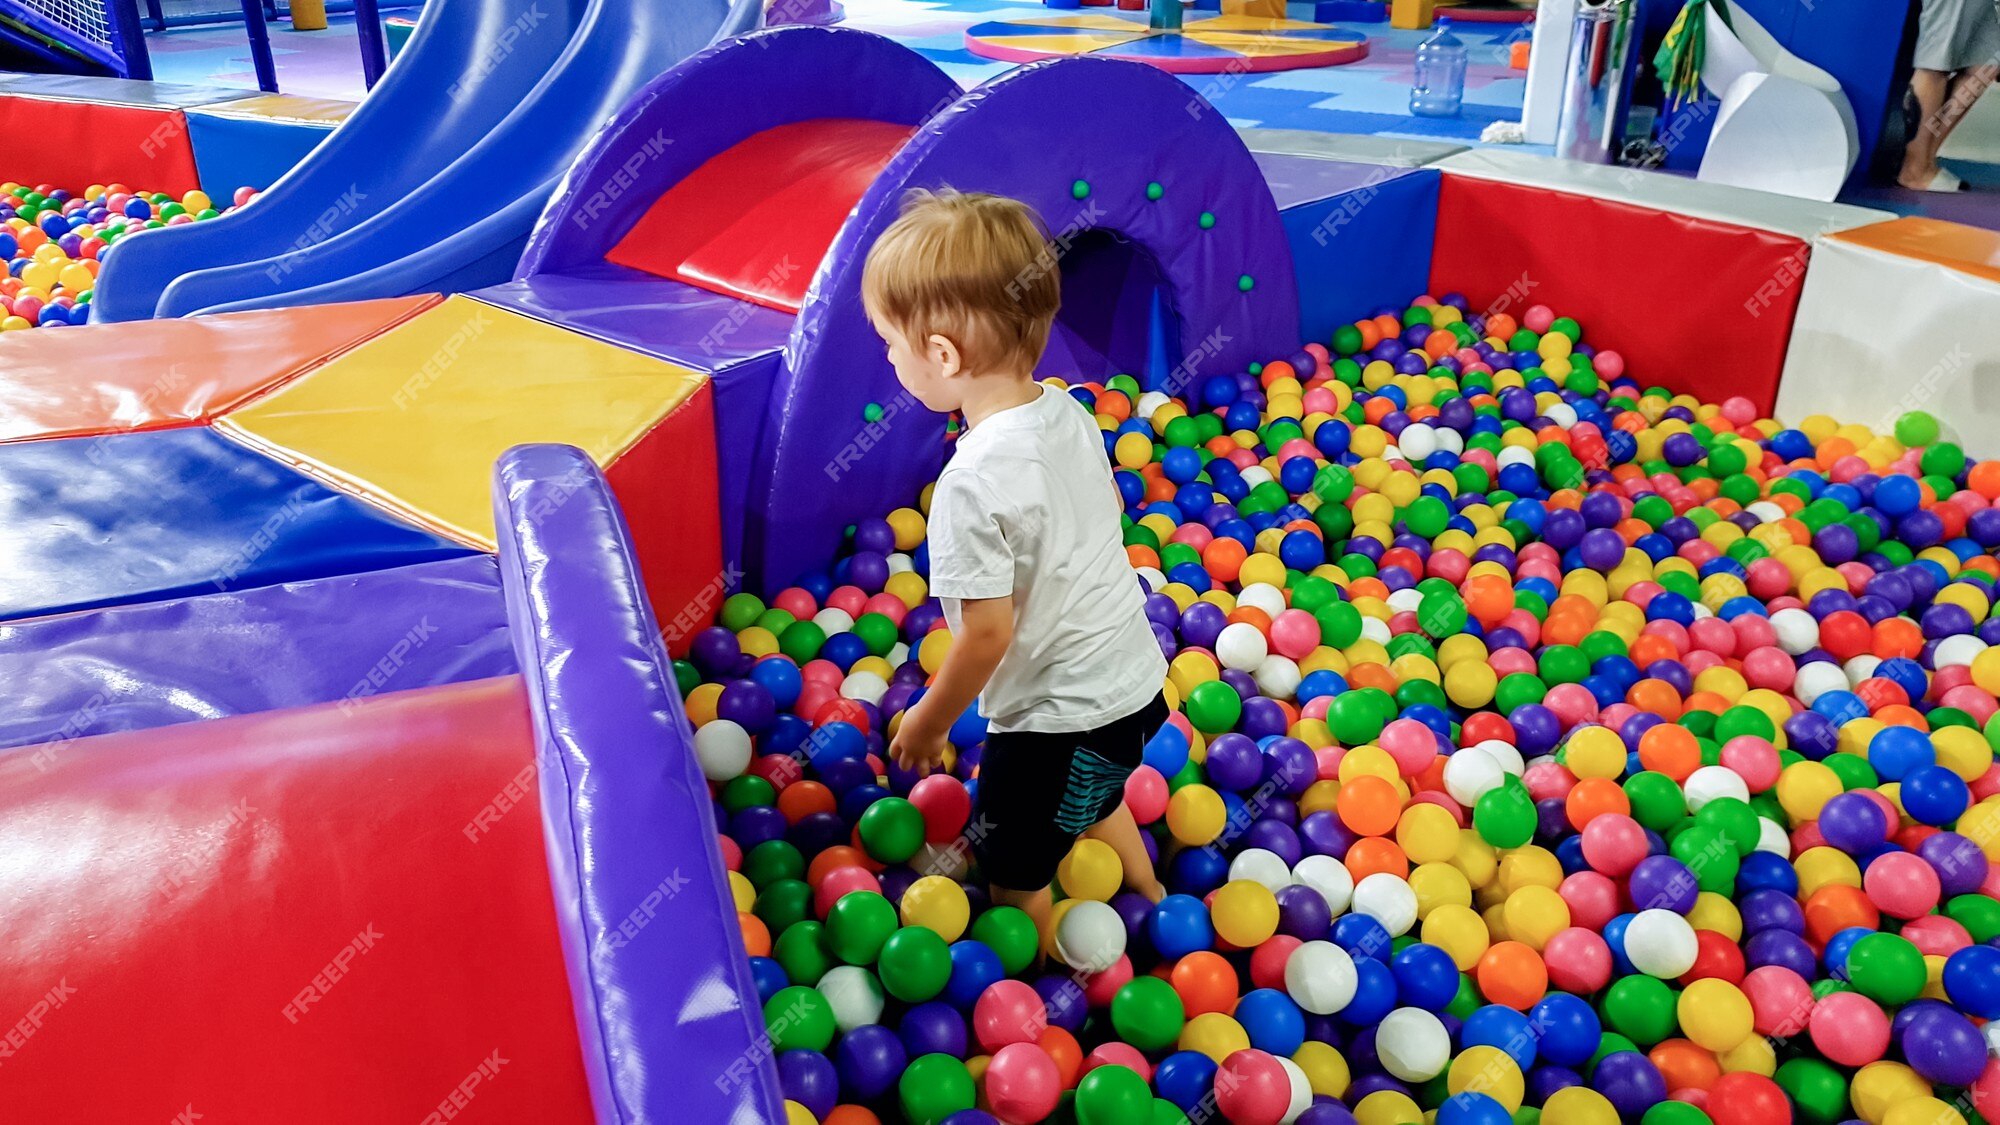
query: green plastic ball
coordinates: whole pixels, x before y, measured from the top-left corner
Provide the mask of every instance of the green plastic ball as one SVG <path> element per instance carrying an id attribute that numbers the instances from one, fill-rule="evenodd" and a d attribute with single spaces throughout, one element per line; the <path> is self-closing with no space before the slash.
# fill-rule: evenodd
<path id="1" fill-rule="evenodd" d="M 1167 981 L 1149 975 L 1136 977 L 1122 986 L 1114 996 L 1111 1005 L 1112 1023 L 1120 1038 L 1143 1051 L 1163 1050 L 1175 1043 L 1185 1023 L 1185 1006 L 1179 995 Z"/>
<path id="2" fill-rule="evenodd" d="M 1501 784 L 1481 795 L 1475 803 L 1472 820 L 1474 829 L 1482 840 L 1496 848 L 1504 849 L 1520 847 L 1531 841 L 1538 820 L 1533 800 L 1526 787 L 1514 776 L 1508 775 Z"/>
<path id="3" fill-rule="evenodd" d="M 1104 1065 L 1091 1070 L 1078 1085 L 1075 1106 L 1078 1125 L 1123 1125 L 1146 1120 L 1151 1114 L 1151 1092 L 1145 1080 L 1129 1068 L 1117 1065 Z"/>
<path id="4" fill-rule="evenodd" d="M 925 824 L 921 812 L 905 798 L 885 797 L 871 803 L 858 820 L 858 830 L 863 848 L 874 859 L 887 864 L 903 863 L 915 855 L 922 847 L 925 837 Z"/>
<path id="5" fill-rule="evenodd" d="M 870 891 L 852 891 L 838 899 L 828 913 L 826 924 L 826 944 L 830 952 L 849 964 L 870 965 L 876 961 L 884 944 L 900 926 L 895 907 L 881 894 Z"/>
<path id="6" fill-rule="evenodd" d="M 1940 423 L 1936 417 L 1925 411 L 1910 411 L 1898 418 L 1894 427 L 1895 438 L 1905 446 L 1919 446 L 1928 445 L 1937 440 L 1940 434 Z"/>
<path id="7" fill-rule="evenodd" d="M 1000 906 L 987 910 L 973 922 L 970 933 L 971 938 L 991 948 L 1000 959 L 1003 968 L 1009 976 L 1020 974 L 1032 964 L 1039 952 L 1040 941 L 1038 932 L 1031 917 L 1016 907 Z M 1189 762 L 1190 766 L 1199 771 L 1199 764 Z"/>
<path id="8" fill-rule="evenodd" d="M 951 959 L 948 944 L 934 930 L 923 926 L 906 926 L 892 934 L 880 949 L 878 969 L 884 989 L 892 996 L 909 1003 L 918 1003 L 931 999 L 944 989 L 951 972 Z"/>
<path id="9" fill-rule="evenodd" d="M 1219 679 L 1198 684 L 1189 692 L 1184 711 L 1189 721 L 1197 730 L 1207 735 L 1219 734 L 1232 730 L 1241 716 L 1242 700 L 1235 688 Z"/>
<path id="10" fill-rule="evenodd" d="M 1872 933 L 1856 941 L 1849 951 L 1846 964 L 1848 979 L 1861 994 L 1884 1005 L 1901 1005 L 1917 998 L 1926 983 L 1926 969 L 1922 954 L 1913 943 L 1897 935 L 1885 933 Z"/>
<path id="11" fill-rule="evenodd" d="M 772 954 L 791 982 L 804 985 L 815 985 L 834 965 L 824 946 L 824 927 L 816 921 L 804 921 L 786 928 L 773 943 Z"/>
<path id="12" fill-rule="evenodd" d="M 898 1096 L 905 1118 L 913 1125 L 939 1125 L 948 1116 L 975 1107 L 976 1095 L 974 1083 L 963 1062 L 946 1054 L 934 1053 L 912 1060 L 897 1083 Z"/>
<path id="13" fill-rule="evenodd" d="M 1650 976 L 1636 975 L 1619 978 L 1606 990 L 1601 1006 L 1607 1025 L 1627 1037 L 1642 1048 L 1648 1049 L 1672 1035 L 1677 1025 L 1676 1011 L 1677 995 L 1665 982 Z"/>
<path id="14" fill-rule="evenodd" d="M 829 1001 L 816 989 L 802 985 L 792 985 L 779 990 L 764 1005 L 763 1012 L 773 1051 L 805 1050 L 824 1052 L 831 1044 L 837 1030 L 836 1020 Z"/>

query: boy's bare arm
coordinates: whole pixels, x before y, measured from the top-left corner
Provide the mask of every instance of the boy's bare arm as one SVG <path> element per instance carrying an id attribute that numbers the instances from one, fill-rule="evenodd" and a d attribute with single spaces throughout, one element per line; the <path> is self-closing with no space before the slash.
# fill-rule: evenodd
<path id="1" fill-rule="evenodd" d="M 904 713 L 888 752 L 891 760 L 907 768 L 926 772 L 942 758 L 951 724 L 972 704 L 1007 651 L 1013 638 L 1014 606 L 1012 595 L 997 598 L 968 600 L 961 602 L 962 633 L 954 636 L 951 649 L 929 688 L 919 701 Z"/>

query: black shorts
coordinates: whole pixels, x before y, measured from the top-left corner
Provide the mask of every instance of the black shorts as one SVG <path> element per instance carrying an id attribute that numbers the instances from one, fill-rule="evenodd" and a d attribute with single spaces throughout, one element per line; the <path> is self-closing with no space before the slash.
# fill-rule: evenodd
<path id="1" fill-rule="evenodd" d="M 1061 862 L 1078 836 L 1113 813 L 1121 802 L 1126 778 L 1141 764 L 1144 745 L 1165 723 L 1169 712 L 1163 697 L 1157 696 L 1140 710 L 1097 729 L 1079 733 L 1001 732 L 989 734 L 980 762 L 972 823 L 973 850 L 986 881 L 1004 888 L 1030 892 L 1050 885 Z"/>

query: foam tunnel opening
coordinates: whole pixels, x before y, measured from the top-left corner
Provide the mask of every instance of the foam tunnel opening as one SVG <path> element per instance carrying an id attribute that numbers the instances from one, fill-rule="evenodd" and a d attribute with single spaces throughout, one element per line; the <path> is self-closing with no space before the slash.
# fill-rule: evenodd
<path id="1" fill-rule="evenodd" d="M 1102 382 L 1118 374 L 1135 374 L 1146 387 L 1158 387 L 1182 360 L 1181 323 L 1159 261 L 1147 247 L 1110 229 L 1094 228 L 1077 233 L 1059 232 L 1055 238 L 1063 298 L 1036 376 Z"/>

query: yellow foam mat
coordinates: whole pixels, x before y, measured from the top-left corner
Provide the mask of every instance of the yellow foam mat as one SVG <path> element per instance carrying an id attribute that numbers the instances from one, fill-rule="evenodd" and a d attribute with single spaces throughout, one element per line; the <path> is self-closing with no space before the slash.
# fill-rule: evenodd
<path id="1" fill-rule="evenodd" d="M 337 125 L 345 121 L 357 107 L 356 103 L 342 100 L 280 94 L 267 94 L 199 107 L 195 112 L 215 116 L 238 118 L 255 118 L 300 123 Z"/>
<path id="2" fill-rule="evenodd" d="M 1106 47 L 1119 46 L 1145 36 L 1143 32 L 1124 35 L 1074 35 L 1052 36 L 1031 35 L 982 37 L 981 41 L 995 46 L 1067 54 L 1085 54 Z"/>
<path id="3" fill-rule="evenodd" d="M 495 544 L 490 495 L 491 466 L 503 450 L 524 442 L 561 442 L 579 447 L 606 467 L 679 404 L 700 390 L 708 376 L 457 295 L 285 387 L 216 421 L 223 431 L 319 479 L 471 545 L 491 550 Z"/>

